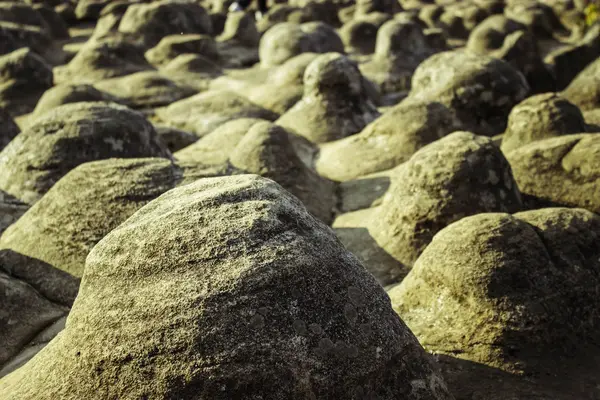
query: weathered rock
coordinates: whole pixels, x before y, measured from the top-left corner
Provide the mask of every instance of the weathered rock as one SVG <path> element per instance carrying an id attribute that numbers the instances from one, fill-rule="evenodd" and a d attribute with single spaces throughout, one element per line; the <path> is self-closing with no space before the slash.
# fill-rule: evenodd
<path id="1" fill-rule="evenodd" d="M 417 23 L 392 20 L 384 24 L 378 31 L 374 58 L 370 61 L 360 65 L 360 71 L 376 85 L 381 93 L 399 92 L 409 90 L 411 77 L 418 65 L 431 55 L 435 53 L 434 49 L 430 48 L 421 27 Z"/>
<path id="2" fill-rule="evenodd" d="M 52 37 L 56 39 L 68 39 L 70 36 L 67 25 L 61 16 L 52 8 L 47 5 L 43 4 L 37 4 L 33 6 L 34 10 L 39 13 L 47 27 L 47 29 Z"/>
<path id="3" fill-rule="evenodd" d="M 210 17 L 204 8 L 199 4 L 193 1 L 177 1 L 163 0 L 145 4 L 135 4 L 128 7 L 119 25 L 119 31 L 125 33 L 129 33 L 141 36 L 146 44 L 152 46 L 160 42 L 163 37 L 175 34 L 212 34 L 212 22 Z"/>
<path id="4" fill-rule="evenodd" d="M 321 177 L 303 163 L 295 151 L 288 132 L 276 125 L 268 122 L 258 122 L 252 126 L 240 141 L 229 157 L 229 162 L 236 168 L 274 180 L 300 200 L 306 207 L 309 212 L 326 223 L 330 223 L 336 203 L 334 183 Z"/>
<path id="5" fill-rule="evenodd" d="M 470 34 L 466 45 L 469 50 L 479 54 L 488 54 L 493 51 L 498 50 L 502 47 L 506 37 L 513 33 L 527 29 L 523 24 L 500 14 L 501 15 L 491 15 L 474 28 Z"/>
<path id="6" fill-rule="evenodd" d="M 95 101 L 123 103 L 125 101 L 102 91 L 98 90 L 91 85 L 85 84 L 59 84 L 45 91 L 39 99 L 33 112 L 34 116 L 39 116 L 50 110 L 65 104 L 80 102 L 91 102 Z"/>
<path id="7" fill-rule="evenodd" d="M 346 52 L 361 54 L 372 54 L 375 50 L 375 46 L 378 28 L 373 22 L 363 19 L 353 19 L 342 26 L 339 33 L 340 37 L 344 44 Z"/>
<path id="8" fill-rule="evenodd" d="M 593 62 L 577 75 L 569 85 L 565 89 L 562 93 L 563 96 L 583 110 L 590 110 L 600 108 L 600 59 Z"/>
<path id="9" fill-rule="evenodd" d="M 20 200 L 31 204 L 38 200 L 63 176 L 73 168 L 86 162 L 110 158 L 161 157 L 170 157 L 170 153 L 160 141 L 152 126 L 142 115 L 123 106 L 112 103 L 92 102 L 81 102 L 64 105 L 51 110 L 39 118 L 30 126 L 14 138 L 0 153 L 0 188 Z"/>
<path id="10" fill-rule="evenodd" d="M 546 203 L 585 208 L 596 213 L 600 212 L 600 171 L 598 167 L 600 160 L 600 135 L 594 134 L 580 134 L 576 135 L 568 135 L 534 142 L 519 148 L 506 154 L 514 173 L 515 178 L 522 193 L 534 198 L 533 205 Z"/>
<path id="11" fill-rule="evenodd" d="M 223 70 L 220 65 L 203 56 L 189 53 L 180 55 L 175 58 L 161 68 L 161 72 L 180 85 L 193 88 L 198 91 L 205 91 L 209 89 L 212 80 L 223 74 Z"/>
<path id="12" fill-rule="evenodd" d="M 16 221 L 29 209 L 29 205 L 26 204 L 18 200 L 4 191 L 0 190 L 0 236 L 4 231 L 4 230 Z"/>
<path id="13" fill-rule="evenodd" d="M 514 107 L 509 115 L 507 128 L 504 134 L 501 147 L 503 152 L 507 153 L 522 146 L 535 141 L 568 134 L 586 132 L 586 125 L 581 111 L 574 105 L 559 95 L 552 93 L 545 93 L 528 98 Z"/>
<path id="14" fill-rule="evenodd" d="M 230 155 L 253 125 L 257 123 L 266 120 L 255 118 L 239 118 L 224 123 L 214 130 L 201 138 L 195 143 L 175 153 L 174 156 L 177 160 L 207 164 L 219 164 L 227 162 Z"/>
<path id="15" fill-rule="evenodd" d="M 97 20 L 100 16 L 100 14 L 103 8 L 111 3 L 114 0 L 78 0 L 77 5 L 75 9 L 75 15 L 77 19 L 82 20 Z"/>
<path id="16" fill-rule="evenodd" d="M 159 72 L 153 71 L 142 71 L 125 76 L 108 79 L 97 82 L 94 86 L 98 89 L 108 93 L 111 95 L 125 100 L 127 104 L 134 108 L 150 108 L 168 105 L 174 102 L 191 96 L 197 93 L 193 88 L 178 85 Z"/>
<path id="17" fill-rule="evenodd" d="M 7 400 L 18 400 L 102 396 L 106 397 L 197 398 L 296 398 L 321 397 L 355 399 L 368 397 L 442 400 L 452 398 L 428 356 L 392 310 L 383 289 L 339 243 L 333 233 L 306 212 L 300 202 L 270 180 L 246 175 L 231 178 L 207 179 L 170 191 L 144 207 L 102 240 L 89 254 L 80 293 L 68 318 L 65 330 L 29 363 L 0 381 L 0 395 Z M 30 379 L 39 375 L 46 379 Z"/>
<path id="18" fill-rule="evenodd" d="M 430 101 L 435 101 L 443 104 L 455 111 L 459 119 L 470 130 L 478 134 L 490 136 L 500 133 L 505 129 L 508 115 L 513 106 L 523 100 L 529 91 L 529 87 L 523 75 L 506 62 L 488 56 L 478 55 L 468 51 L 455 50 L 435 54 L 419 65 L 412 77 L 409 99 L 423 102 Z"/>
<path id="19" fill-rule="evenodd" d="M 305 137 L 316 144 L 339 139 L 354 134 L 360 131 L 369 123 L 379 116 L 374 104 L 368 96 L 363 78 L 355 63 L 344 56 L 336 53 L 329 53 L 320 56 L 310 63 L 304 74 L 304 93 L 303 98 L 277 120 L 278 124 L 301 136 Z"/>
<path id="20" fill-rule="evenodd" d="M 420 148 L 448 134 L 461 129 L 450 110 L 441 104 L 433 102 L 431 103 L 402 103 L 383 113 L 381 117 L 372 122 L 360 133 L 340 140 L 322 145 L 315 165 L 318 172 L 325 177 L 338 181 L 344 181 L 372 173 L 392 168 L 406 161 Z"/>
<path id="21" fill-rule="evenodd" d="M 154 125 L 154 127 L 161 140 L 167 147 L 172 153 L 183 149 L 191 145 L 197 141 L 198 137 L 191 133 L 166 126 L 162 125 Z"/>
<path id="22" fill-rule="evenodd" d="M 243 93 L 253 102 L 263 107 L 279 114 L 283 114 L 302 99 L 304 91 L 303 77 L 306 69 L 310 63 L 319 56 L 315 53 L 303 53 L 288 60 L 269 74 L 269 78 L 264 84 L 251 88 Z"/>
<path id="23" fill-rule="evenodd" d="M 190 34 L 183 35 L 179 34 L 164 37 L 156 46 L 146 52 L 145 56 L 148 61 L 154 65 L 162 65 L 166 64 L 182 54 L 198 54 L 214 62 L 218 62 L 220 58 L 215 41 L 210 35 Z"/>
<path id="24" fill-rule="evenodd" d="M 40 57 L 27 48 L 23 48 L 0 57 L 0 108 L 4 108 L 11 116 L 15 116 L 25 114 L 31 112 L 34 108 L 36 103 L 45 90 L 49 89 L 53 83 L 53 75 L 52 70 L 48 64 Z"/>
<path id="25" fill-rule="evenodd" d="M 133 44 L 128 41 L 121 38 L 116 37 L 99 40 L 90 40 L 79 50 L 75 56 L 67 65 L 55 68 L 54 70 L 57 82 L 74 83 L 93 83 L 101 80 L 130 74 L 146 70 L 152 69 L 152 66 L 145 60 L 143 48 Z"/>
<path id="26" fill-rule="evenodd" d="M 20 131 L 19 127 L 16 124 L 8 113 L 2 108 L 0 108 L 0 150 L 4 148 Z"/>
<path id="27" fill-rule="evenodd" d="M 53 303 L 39 294 L 36 290 L 26 283 L 7 274 L 0 267 L 0 339 L 3 344 L 0 350 L 0 377 L 6 375 L 10 370 L 2 368 L 21 352 L 43 330 L 67 313 L 68 308 Z"/>
<path id="28" fill-rule="evenodd" d="M 260 40 L 259 51 L 260 60 L 262 65 L 268 67 L 280 65 L 293 57 L 305 52 L 320 53 L 337 52 L 342 53 L 344 50 L 344 46 L 340 38 L 332 28 L 323 23 L 315 22 L 302 24 L 286 23 L 281 23 L 268 30 Z"/>
<path id="29" fill-rule="evenodd" d="M 596 293 L 600 285 L 598 278 L 600 249 L 597 239 L 600 234 L 600 217 L 588 211 L 580 209 L 550 208 L 511 215 L 498 213 L 477 215 L 462 219 L 441 231 L 423 253 L 409 274 L 400 285 L 389 292 L 394 307 L 429 351 L 453 356 L 509 371 L 522 371 L 530 373 L 533 381 L 553 375 L 557 365 L 569 364 L 569 358 L 598 335 L 599 308 Z M 578 370 L 563 370 L 567 379 L 584 380 L 577 376 Z M 586 386 L 597 384 L 597 371 L 588 372 L 596 381 L 586 382 Z M 563 379 L 561 374 L 550 379 Z"/>
<path id="30" fill-rule="evenodd" d="M 257 105 L 243 97 L 232 92 L 224 91 L 208 91 L 174 103 L 163 109 L 157 110 L 157 115 L 168 125 L 194 133 L 200 137 L 209 133 L 225 122 L 241 118 L 260 118 L 273 121 L 277 118 L 276 114 Z"/>
<path id="31" fill-rule="evenodd" d="M 256 64 L 260 61 L 258 47 L 260 39 L 260 35 L 257 29 L 253 17 L 246 13 L 242 12 L 229 13 L 225 24 L 223 33 L 217 38 L 218 49 L 226 65 L 231 68 L 235 68 L 248 67 Z"/>
<path id="32" fill-rule="evenodd" d="M 333 227 L 354 228 L 356 234 L 340 238 L 348 249 L 362 259 L 369 270 L 382 275 L 376 276 L 385 284 L 391 283 L 392 278 L 397 280 L 405 274 L 432 239 L 435 234 L 446 226 L 466 216 L 484 212 L 516 212 L 522 208 L 520 193 L 513 179 L 510 166 L 498 148 L 491 139 L 465 132 L 455 132 L 420 149 L 405 163 L 396 168 L 391 174 L 392 184 L 378 207 L 361 212 L 357 215 L 339 216 Z M 397 266 L 389 266 L 387 271 L 381 271 L 380 257 L 373 261 L 360 256 L 383 252 L 395 259 Z M 358 241 L 356 235 L 365 239 Z"/>

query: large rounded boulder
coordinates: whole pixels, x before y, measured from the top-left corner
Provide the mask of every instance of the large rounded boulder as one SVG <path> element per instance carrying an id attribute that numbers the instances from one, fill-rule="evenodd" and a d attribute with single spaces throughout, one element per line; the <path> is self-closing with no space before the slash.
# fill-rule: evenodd
<path id="1" fill-rule="evenodd" d="M 420 400 L 444 400 L 452 398 L 428 356 L 391 307 L 388 297 L 379 285 L 341 245 L 329 229 L 308 214 L 299 201 L 268 179 L 244 175 L 235 177 L 207 179 L 170 191 L 145 206 L 102 240 L 88 256 L 80 293 L 69 315 L 64 331 L 30 362 L 0 381 L 0 395 L 7 400 L 66 398 L 118 397 L 181 398 L 334 398 L 357 399 L 370 398 Z"/>

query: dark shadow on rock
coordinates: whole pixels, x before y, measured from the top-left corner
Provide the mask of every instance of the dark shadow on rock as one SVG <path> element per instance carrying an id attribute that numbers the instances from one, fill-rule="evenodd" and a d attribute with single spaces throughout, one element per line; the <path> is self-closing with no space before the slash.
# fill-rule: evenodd
<path id="1" fill-rule="evenodd" d="M 41 294 L 49 300 L 56 303 L 70 307 L 75 299 L 79 290 L 80 279 L 60 270 L 45 262 L 35 258 L 24 255 L 9 249 L 2 249 L 0 252 L 0 269 L 4 270 L 11 275 L 26 282 L 37 290 Z"/>
<path id="2" fill-rule="evenodd" d="M 458 400 L 599 400 L 600 396 L 600 348 L 589 346 L 565 358 L 539 361 L 547 368 L 535 375 L 528 374 L 522 375 L 509 373 L 486 365 L 445 355 L 435 355 L 442 371 L 449 390 Z"/>
<path id="3" fill-rule="evenodd" d="M 410 270 L 394 258 L 377 244 L 366 228 L 358 228 L 334 227 L 333 230 L 338 238 L 346 248 L 349 251 L 357 257 L 368 271 L 375 277 L 382 286 L 392 285 L 401 281 Z"/>
<path id="4" fill-rule="evenodd" d="M 361 178 L 340 183 L 338 187 L 338 211 L 342 213 L 368 208 L 378 205 L 389 188 L 391 182 L 389 176 L 375 176 L 369 177 Z"/>

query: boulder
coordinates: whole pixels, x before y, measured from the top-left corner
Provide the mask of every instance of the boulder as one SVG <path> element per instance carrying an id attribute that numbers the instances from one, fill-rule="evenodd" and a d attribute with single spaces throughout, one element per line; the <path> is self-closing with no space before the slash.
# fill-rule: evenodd
<path id="1" fill-rule="evenodd" d="M 189 97 L 197 93 L 193 88 L 178 85 L 159 72 L 155 71 L 143 71 L 128 75 L 100 81 L 93 84 L 96 88 L 118 98 L 123 99 L 131 108 L 150 108 L 164 106 L 185 98 Z"/>
<path id="2" fill-rule="evenodd" d="M 213 79 L 215 79 L 223 74 L 223 69 L 219 64 L 201 55 L 190 53 L 186 53 L 176 57 L 160 69 L 161 72 L 179 85 L 192 88 L 198 91 L 205 91 L 209 90 Z"/>
<path id="3" fill-rule="evenodd" d="M 600 249 L 597 238 L 600 234 L 600 217 L 588 211 L 580 209 L 550 208 L 511 215 L 502 213 L 482 214 L 464 218 L 438 233 L 401 284 L 389 292 L 394 308 L 404 319 L 426 349 L 448 358 L 458 365 L 477 364 L 478 375 L 465 373 L 454 385 L 458 388 L 462 384 L 471 391 L 459 390 L 469 399 L 485 393 L 485 399 L 519 398 L 592 399 L 597 391 L 598 378 L 597 347 L 591 346 L 598 334 L 599 309 L 597 297 Z M 504 385 L 497 370 L 521 373 L 517 384 Z M 514 375 L 503 374 L 508 382 L 515 381 Z"/>
<path id="4" fill-rule="evenodd" d="M 175 35 L 164 36 L 156 46 L 145 52 L 145 57 L 151 64 L 159 66 L 166 64 L 182 54 L 198 54 L 214 62 L 218 62 L 220 58 L 215 41 L 211 36 L 198 34 L 179 34 Z"/>
<path id="5" fill-rule="evenodd" d="M 338 181 L 344 181 L 357 178 L 372 173 L 390 169 L 406 161 L 420 148 L 448 134 L 460 129 L 459 125 L 451 111 L 441 103 L 401 103 L 384 112 L 381 116 L 369 124 L 359 133 L 337 141 L 326 143 L 322 145 L 315 165 L 318 172 L 323 176 Z"/>
<path id="6" fill-rule="evenodd" d="M 191 132 L 201 137 L 209 133 L 227 121 L 242 118 L 260 118 L 273 121 L 277 118 L 276 114 L 257 105 L 245 98 L 230 91 L 218 91 L 214 90 L 201 93 L 186 99 L 175 102 L 165 108 L 156 110 L 158 117 L 168 125 Z"/>
<path id="7" fill-rule="evenodd" d="M 320 53 L 337 52 L 341 53 L 345 50 L 343 43 L 335 31 L 326 24 L 317 22 L 303 24 L 287 23 L 281 23 L 268 30 L 261 38 L 259 46 L 259 55 L 262 66 L 269 67 L 280 65 L 291 58 L 305 52 Z"/>
<path id="8" fill-rule="evenodd" d="M 124 103 L 124 100 L 111 95 L 105 92 L 99 90 L 88 84 L 68 84 L 67 83 L 57 85 L 45 91 L 39 99 L 33 112 L 33 116 L 39 116 L 50 110 L 65 104 L 81 102 L 95 102 L 93 101 Z"/>
<path id="9" fill-rule="evenodd" d="M 303 98 L 277 120 L 277 124 L 315 143 L 321 143 L 336 140 L 359 132 L 369 123 L 378 117 L 379 113 L 368 95 L 364 79 L 355 63 L 341 54 L 335 53 L 328 53 L 318 57 L 309 64 L 304 73 L 304 93 Z"/>
<path id="10" fill-rule="evenodd" d="M 217 39 L 217 45 L 222 58 L 226 66 L 233 68 L 240 68 L 253 66 L 260 61 L 258 50 L 260 35 L 257 29 L 254 18 L 250 14 L 243 12 L 228 13 L 223 32 Z"/>
<path id="11" fill-rule="evenodd" d="M 0 108 L 0 150 L 4 148 L 13 138 L 17 136 L 20 131 L 20 129 L 10 116 L 4 109 Z"/>
<path id="12" fill-rule="evenodd" d="M 11 116 L 16 116 L 28 113 L 34 110 L 35 105 L 44 92 L 53 85 L 53 73 L 51 67 L 39 56 L 26 47 L 0 57 L 0 108 L 4 108 Z"/>
<path id="13" fill-rule="evenodd" d="M 92 102 L 80 102 L 63 105 L 47 112 L 12 140 L 0 153 L 0 189 L 27 203 L 32 204 L 38 200 L 62 177 L 73 168 L 86 162 L 110 158 L 161 157 L 170 158 L 170 153 L 159 139 L 153 127 L 142 115 L 123 106 L 112 103 Z"/>
<path id="14" fill-rule="evenodd" d="M 479 54 L 488 54 L 493 51 L 498 50 L 502 47 L 507 36 L 516 32 L 525 30 L 526 28 L 523 24 L 501 14 L 497 14 L 488 17 L 473 29 L 469 36 L 466 46 L 469 50 Z"/>
<path id="15" fill-rule="evenodd" d="M 196 2 L 187 0 L 183 1 L 162 0 L 145 4 L 136 4 L 129 6 L 123 16 L 118 28 L 120 32 L 133 34 L 142 38 L 145 44 L 152 46 L 158 44 L 163 37 L 175 34 L 212 34 L 212 22 L 210 17 L 204 8 Z"/>
<path id="16" fill-rule="evenodd" d="M 462 123 L 476 134 L 491 136 L 503 132 L 506 126 L 508 114 L 512 108 L 526 97 L 529 91 L 529 87 L 523 75 L 508 63 L 489 56 L 475 54 L 467 50 L 454 50 L 435 54 L 420 64 L 413 75 L 409 97 L 410 101 L 434 101 L 444 104 L 455 112 Z"/>
<path id="17" fill-rule="evenodd" d="M 560 205 L 584 208 L 597 213 L 600 213 L 600 171 L 598 167 L 600 160 L 600 134 L 573 134 L 537 141 L 518 148 L 506 154 L 521 192 L 531 198 L 530 207 L 535 208 L 550 205 Z"/>
<path id="18" fill-rule="evenodd" d="M 586 124 L 583 116 L 579 108 L 556 93 L 546 93 L 530 97 L 515 106 L 509 114 L 507 128 L 503 136 L 501 148 L 503 152 L 507 153 L 520 147 L 535 141 L 567 134 L 586 132 Z"/>
<path id="19" fill-rule="evenodd" d="M 335 188 L 334 183 L 320 176 L 305 165 L 296 153 L 288 132 L 274 124 L 265 121 L 255 123 L 242 138 L 229 156 L 229 162 L 235 167 L 248 173 L 256 174 L 274 180 L 300 200 L 306 207 L 309 212 L 326 223 L 330 223 L 336 203 Z"/>
<path id="20" fill-rule="evenodd" d="M 563 96 L 571 102 L 583 110 L 590 110 L 600 108 L 600 59 L 593 62 L 577 75 L 565 89 L 562 93 Z"/>
<path id="21" fill-rule="evenodd" d="M 378 29 L 379 27 L 371 21 L 364 19 L 353 19 L 343 25 L 339 33 L 340 37 L 344 44 L 346 51 L 350 53 L 363 54 L 372 54 L 375 50 L 375 46 Z"/>
<path id="22" fill-rule="evenodd" d="M 516 212 L 522 208 L 521 196 L 512 175 L 510 166 L 497 146 L 488 138 L 460 131 L 446 136 L 420 149 L 406 162 L 390 172 L 391 185 L 378 207 L 339 216 L 333 224 L 334 228 L 343 228 L 341 239 L 348 249 L 360 258 L 383 284 L 398 282 L 407 272 L 430 242 L 436 233 L 448 225 L 466 216 L 484 212 Z M 379 265 L 383 256 L 379 254 L 384 254 L 388 260 L 384 265 Z M 370 254 L 377 254 L 376 259 L 369 259 Z"/>
<path id="23" fill-rule="evenodd" d="M 381 93 L 390 93 L 410 90 L 410 79 L 417 66 L 435 52 L 429 45 L 421 27 L 416 22 L 404 22 L 396 20 L 392 20 L 385 23 L 378 31 L 375 52 L 372 60 L 360 65 L 362 74 L 375 83 Z"/>
<path id="24" fill-rule="evenodd" d="M 191 133 L 166 126 L 157 124 L 154 127 L 161 140 L 167 147 L 172 153 L 183 149 L 191 145 L 197 141 L 198 137 Z"/>
<path id="25" fill-rule="evenodd" d="M 379 285 L 340 244 L 329 229 L 307 213 L 299 201 L 268 179 L 245 175 L 226 178 L 207 179 L 170 191 L 145 206 L 103 239 L 89 254 L 80 293 L 69 315 L 64 331 L 30 362 L 0 381 L 0 396 L 7 400 L 108 397 L 189 398 L 367 398 L 421 400 L 452 399 L 430 358 L 391 308 L 388 297 Z"/>
<path id="26" fill-rule="evenodd" d="M 97 20 L 100 16 L 100 14 L 103 8 L 111 3 L 114 0 L 78 0 L 77 5 L 75 9 L 75 15 L 77 19 L 82 20 Z"/>
<path id="27" fill-rule="evenodd" d="M 224 123 L 211 132 L 199 139 L 193 144 L 175 153 L 174 156 L 177 160 L 191 162 L 191 163 L 214 164 L 226 163 L 230 155 L 253 125 L 257 123 L 265 120 L 257 118 L 239 118 Z"/>

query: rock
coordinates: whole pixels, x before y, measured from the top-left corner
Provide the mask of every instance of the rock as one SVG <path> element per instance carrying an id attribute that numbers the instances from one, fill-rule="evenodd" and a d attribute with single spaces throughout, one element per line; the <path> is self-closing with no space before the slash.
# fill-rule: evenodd
<path id="1" fill-rule="evenodd" d="M 0 235 L 12 224 L 16 221 L 29 209 L 28 205 L 18 200 L 4 191 L 0 190 Z"/>
<path id="2" fill-rule="evenodd" d="M 410 90 L 410 82 L 412 74 L 419 64 L 433 54 L 435 50 L 429 47 L 425 36 L 421 28 L 417 23 L 392 20 L 384 24 L 378 31 L 375 52 L 372 61 L 359 65 L 362 74 L 375 83 L 381 93 L 389 93 Z"/>
<path id="3" fill-rule="evenodd" d="M 420 64 L 413 75 L 411 83 L 411 90 L 408 99 L 419 102 L 434 101 L 444 104 L 455 112 L 462 123 L 476 134 L 489 136 L 500 133 L 505 130 L 507 117 L 513 106 L 523 100 L 529 91 L 529 87 L 523 75 L 506 62 L 487 56 L 474 54 L 468 51 L 454 50 L 435 54 Z"/>
<path id="4" fill-rule="evenodd" d="M 303 53 L 288 60 L 269 73 L 269 78 L 265 83 L 246 90 L 243 94 L 255 103 L 267 109 L 282 115 L 301 100 L 304 92 L 303 76 L 309 64 L 319 56 L 315 53 Z"/>
<path id="5" fill-rule="evenodd" d="M 353 19 L 343 25 L 339 32 L 341 40 L 343 41 L 346 51 L 350 53 L 365 54 L 372 54 L 375 50 L 375 46 L 378 29 L 379 27 L 369 20 L 363 19 Z"/>
<path id="6" fill-rule="evenodd" d="M 223 70 L 220 65 L 203 56 L 195 54 L 183 54 L 178 56 L 162 67 L 160 71 L 179 85 L 193 88 L 197 91 L 205 91 L 210 89 L 210 85 L 213 79 L 217 78 L 223 74 Z"/>
<path id="7" fill-rule="evenodd" d="M 336 140 L 359 132 L 369 123 L 379 116 L 375 106 L 368 96 L 363 78 L 355 63 L 344 56 L 336 53 L 329 53 L 320 56 L 310 63 L 304 74 L 304 93 L 303 98 L 277 120 L 278 124 L 294 133 L 304 137 L 315 143 L 321 143 Z"/>
<path id="8" fill-rule="evenodd" d="M 530 97 L 515 106 L 509 115 L 507 128 L 503 137 L 501 148 L 504 154 L 532 142 L 562 135 L 586 132 L 586 125 L 582 113 L 576 106 L 555 93 L 546 93 Z"/>
<path id="9" fill-rule="evenodd" d="M 575 77 L 562 93 L 565 98 L 583 110 L 590 110 L 600 108 L 600 58 L 599 60 L 594 61 Z"/>
<path id="10" fill-rule="evenodd" d="M 358 134 L 322 145 L 315 165 L 318 172 L 323 176 L 338 181 L 343 181 L 392 168 L 406 161 L 420 148 L 448 134 L 461 129 L 450 110 L 441 104 L 433 102 L 431 103 L 402 103 L 383 113 L 380 117 L 369 124 Z"/>
<path id="11" fill-rule="evenodd" d="M 165 36 L 176 34 L 212 34 L 212 23 L 210 17 L 204 8 L 200 5 L 192 1 L 177 1 L 163 0 L 145 4 L 135 4 L 128 7 L 119 25 L 118 31 L 125 33 L 129 33 L 141 36 L 146 44 L 152 46 L 157 44 Z"/>
<path id="12" fill-rule="evenodd" d="M 29 48 L 35 52 L 43 55 L 52 45 L 52 40 L 50 36 L 39 27 L 31 25 L 23 25 L 12 22 L 6 22 L 0 21 L 0 54 L 6 54 L 25 47 Z"/>
<path id="13" fill-rule="evenodd" d="M 466 48 L 478 54 L 488 54 L 493 51 L 498 50 L 502 47 L 506 37 L 515 32 L 526 30 L 526 26 L 519 22 L 509 18 L 504 15 L 491 15 L 475 27 L 469 36 Z"/>
<path id="14" fill-rule="evenodd" d="M 338 217 L 333 227 L 354 228 L 355 234 L 345 240 L 341 238 L 346 247 L 363 261 L 369 270 L 382 274 L 381 266 L 377 265 L 379 258 L 373 260 L 362 258 L 361 254 L 370 254 L 383 251 L 394 259 L 398 265 L 389 267 L 390 272 L 377 276 L 384 285 L 401 279 L 430 242 L 435 234 L 446 226 L 466 216 L 484 212 L 516 212 L 522 208 L 520 193 L 513 179 L 510 166 L 498 148 L 490 139 L 467 132 L 455 132 L 420 149 L 405 163 L 396 168 L 391 174 L 391 185 L 379 206 L 356 215 Z"/>
<path id="15" fill-rule="evenodd" d="M 66 39 L 70 38 L 70 36 L 67 25 L 61 16 L 52 8 L 44 4 L 38 4 L 33 6 L 33 9 L 38 12 L 46 25 L 49 32 L 53 38 L 58 39 Z"/>
<path id="16" fill-rule="evenodd" d="M 67 65 L 55 68 L 56 78 L 58 82 L 73 83 L 93 83 L 105 79 L 113 78 L 151 69 L 153 67 L 145 60 L 143 48 L 133 44 L 126 40 L 117 37 L 98 40 L 90 40 L 79 50 L 75 56 Z"/>
<path id="17" fill-rule="evenodd" d="M 35 8 L 27 4 L 21 4 L 13 2 L 0 2 L 0 21 L 5 22 L 12 23 L 20 27 L 25 28 L 30 27 L 39 29 L 44 34 L 54 37 L 52 27 L 50 24 L 51 21 L 45 19 L 44 14 L 48 16 L 49 13 L 53 13 L 51 9 L 46 9 L 43 15 L 40 11 L 40 7 Z"/>
<path id="18" fill-rule="evenodd" d="M 36 358 L 0 382 L 0 395 L 8 400 L 103 396 L 107 397 L 242 398 L 304 398 L 308 397 L 351 398 L 378 397 L 382 399 L 452 399 L 431 360 L 390 307 L 388 298 L 376 282 L 340 244 L 329 229 L 308 214 L 300 202 L 268 179 L 246 176 L 202 180 L 169 192 L 144 207 L 97 244 L 88 257 L 80 294 L 70 313 L 65 330 Z M 31 376 L 45 376 L 43 380 L 31 380 Z"/>
<path id="19" fill-rule="evenodd" d="M 258 50 L 260 35 L 257 29 L 253 17 L 246 13 L 242 12 L 237 12 L 233 13 L 229 13 L 225 24 L 223 33 L 219 36 L 217 40 L 219 52 L 224 60 L 225 64 L 231 68 L 236 68 L 249 67 L 256 64 L 260 61 Z"/>
<path id="20" fill-rule="evenodd" d="M 103 8 L 108 5 L 113 1 L 111 0 L 78 0 L 77 5 L 75 9 L 75 15 L 77 19 L 82 20 L 97 20 L 100 16 L 100 14 Z"/>
<path id="21" fill-rule="evenodd" d="M 224 123 L 211 132 L 201 138 L 195 143 L 175 153 L 174 156 L 177 160 L 184 161 L 207 164 L 217 164 L 226 163 L 229 159 L 230 155 L 253 125 L 257 123 L 266 120 L 255 118 L 239 118 Z"/>
<path id="22" fill-rule="evenodd" d="M 488 393 L 485 398 L 592 398 L 597 382 L 597 369 L 585 372 L 586 357 L 594 357 L 589 351 L 579 354 L 586 344 L 595 342 L 599 317 L 597 299 L 600 248 L 596 239 L 600 233 L 600 217 L 588 211 L 579 209 L 552 208 L 509 215 L 501 213 L 475 215 L 458 221 L 438 233 L 401 284 L 388 292 L 395 308 L 428 351 L 472 361 L 482 365 L 507 371 L 528 373 L 526 380 L 536 386 L 535 396 L 524 396 L 507 387 L 502 393 L 493 393 L 500 383 L 477 388 Z M 555 375 L 557 364 L 570 367 L 563 374 Z M 463 384 L 477 387 L 477 382 L 470 381 Z M 554 391 L 558 387 L 567 393 Z"/>
<path id="23" fill-rule="evenodd" d="M 73 168 L 86 162 L 110 158 L 161 157 L 170 157 L 170 153 L 158 138 L 152 126 L 142 115 L 123 106 L 112 103 L 92 102 L 82 102 L 63 105 L 49 111 L 13 139 L 0 153 L 0 189 L 29 204 L 35 203 L 63 176 Z"/>
<path id="24" fill-rule="evenodd" d="M 227 121 L 242 118 L 260 118 L 273 121 L 277 118 L 277 114 L 258 106 L 245 98 L 232 92 L 224 91 L 208 91 L 174 103 L 165 108 L 157 110 L 157 115 L 168 125 L 191 132 L 201 137 L 209 133 Z"/>
<path id="25" fill-rule="evenodd" d="M 128 75 L 105 80 L 95 83 L 96 88 L 118 98 L 124 99 L 132 108 L 150 108 L 164 106 L 185 98 L 189 97 L 197 93 L 193 88 L 178 85 L 160 73 L 155 71 L 143 71 Z"/>
<path id="26" fill-rule="evenodd" d="M 4 109 L 0 108 L 0 150 L 2 149 L 20 132 L 20 128 L 16 124 L 8 113 Z"/>
<path id="27" fill-rule="evenodd" d="M 210 35 L 190 34 L 183 35 L 178 34 L 164 37 L 157 45 L 145 53 L 145 57 L 151 64 L 160 66 L 166 64 L 182 54 L 198 54 L 214 62 L 218 62 L 220 58 L 215 41 Z"/>
<path id="28" fill-rule="evenodd" d="M 52 70 L 48 64 L 39 56 L 27 48 L 22 48 L 6 55 L 0 57 L 0 108 L 4 108 L 11 116 L 16 116 L 32 112 L 36 103 L 43 93 L 53 85 L 53 75 Z"/>
<path id="29" fill-rule="evenodd" d="M 183 149 L 191 145 L 197 141 L 198 137 L 191 133 L 172 128 L 167 126 L 159 125 L 154 125 L 154 127 L 161 140 L 167 147 L 172 153 Z"/>
<path id="30" fill-rule="evenodd" d="M 0 339 L 3 344 L 0 350 L 0 377 L 6 375 L 10 370 L 2 368 L 14 358 L 43 330 L 67 313 L 68 308 L 53 303 L 39 294 L 36 290 L 29 285 L 5 273 L 0 268 Z"/>
<path id="31" fill-rule="evenodd" d="M 229 162 L 236 168 L 274 180 L 300 200 L 306 207 L 309 212 L 326 223 L 330 223 L 336 203 L 334 183 L 321 177 L 303 163 L 296 153 L 288 133 L 282 128 L 276 125 L 265 121 L 254 124 L 243 137 L 229 156 Z"/>
<path id="32" fill-rule="evenodd" d="M 600 212 L 600 188 L 599 184 L 600 172 L 597 166 L 600 159 L 600 137 L 596 134 L 578 134 L 558 137 L 534 142 L 516 149 L 506 154 L 514 173 L 515 178 L 522 193 L 534 198 L 533 205 L 550 203 L 560 205 L 585 208 L 596 213 Z"/>
<path id="33" fill-rule="evenodd" d="M 33 112 L 33 116 L 39 116 L 55 108 L 65 104 L 81 102 L 91 102 L 95 101 L 124 103 L 125 101 L 102 91 L 98 90 L 91 85 L 85 84 L 59 84 L 45 91 L 39 99 Z"/>
<path id="34" fill-rule="evenodd" d="M 305 52 L 320 53 L 337 52 L 342 53 L 344 50 L 344 46 L 340 38 L 332 28 L 323 23 L 314 22 L 312 23 L 299 24 L 291 23 L 281 23 L 268 30 L 263 36 L 260 41 L 259 48 L 259 53 L 261 64 L 266 67 L 270 67 L 282 64 L 293 57 Z"/>

